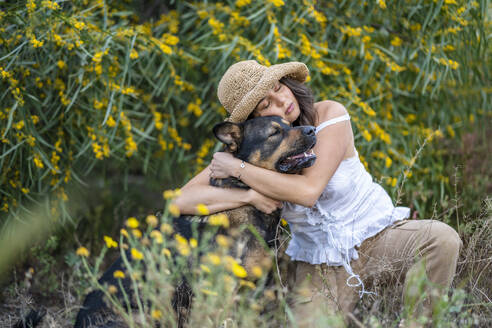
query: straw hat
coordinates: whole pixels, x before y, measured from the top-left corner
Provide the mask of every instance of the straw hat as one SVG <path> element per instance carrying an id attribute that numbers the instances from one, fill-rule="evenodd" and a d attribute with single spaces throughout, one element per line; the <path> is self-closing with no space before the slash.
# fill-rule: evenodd
<path id="1" fill-rule="evenodd" d="M 244 122 L 253 111 L 260 100 L 265 97 L 270 90 L 274 87 L 275 83 L 283 77 L 290 77 L 302 83 L 306 80 L 309 72 L 307 67 L 304 63 L 298 62 L 292 62 L 274 65 L 267 67 L 260 64 L 254 60 L 249 60 L 236 63 L 230 66 L 221 79 L 219 83 L 217 92 L 220 103 L 223 105 L 230 115 L 227 121 L 234 122 Z"/>

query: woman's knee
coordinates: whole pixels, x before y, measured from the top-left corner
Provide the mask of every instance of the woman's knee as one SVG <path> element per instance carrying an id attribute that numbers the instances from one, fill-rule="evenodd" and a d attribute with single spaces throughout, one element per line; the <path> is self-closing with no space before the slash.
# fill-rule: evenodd
<path id="1" fill-rule="evenodd" d="M 440 253 L 447 254 L 447 256 L 458 256 L 459 252 L 462 247 L 462 243 L 461 239 L 455 229 L 444 223 L 440 221 L 432 220 L 430 222 L 431 227 L 430 230 L 430 237 L 433 242 L 439 249 Z"/>

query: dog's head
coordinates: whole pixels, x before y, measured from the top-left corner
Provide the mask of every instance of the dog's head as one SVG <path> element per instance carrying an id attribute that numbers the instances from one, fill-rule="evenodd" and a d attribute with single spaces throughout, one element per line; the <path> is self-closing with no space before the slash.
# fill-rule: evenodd
<path id="1" fill-rule="evenodd" d="M 216 125 L 213 130 L 216 137 L 225 144 L 226 150 L 238 158 L 254 165 L 268 169 L 284 173 L 297 173 L 302 169 L 313 165 L 316 157 L 312 149 L 316 143 L 315 128 L 311 126 L 307 126 L 291 127 L 289 122 L 277 116 L 270 116 L 266 117 L 259 117 L 248 120 L 242 123 L 223 122 Z"/>

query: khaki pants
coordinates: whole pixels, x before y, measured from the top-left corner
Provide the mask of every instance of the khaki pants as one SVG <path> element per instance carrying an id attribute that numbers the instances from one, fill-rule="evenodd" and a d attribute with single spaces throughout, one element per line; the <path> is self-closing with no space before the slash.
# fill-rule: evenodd
<path id="1" fill-rule="evenodd" d="M 364 283 L 366 290 L 371 290 L 372 283 L 393 279 L 404 280 L 403 302 L 407 302 L 415 293 L 412 284 L 417 273 L 425 271 L 428 279 L 439 290 L 444 290 L 450 286 L 455 273 L 459 251 L 462 243 L 455 230 L 442 222 L 433 220 L 404 220 L 395 223 L 362 243 L 358 250 L 359 259 L 350 263 L 354 273 L 359 275 Z M 314 265 L 304 262 L 296 262 L 296 275 L 295 279 L 293 313 L 299 327 L 316 327 L 312 319 L 316 313 L 341 313 L 345 316 L 353 310 L 359 298 L 358 292 L 359 288 L 350 287 L 345 283 L 349 275 L 343 267 L 332 267 L 324 265 Z"/>

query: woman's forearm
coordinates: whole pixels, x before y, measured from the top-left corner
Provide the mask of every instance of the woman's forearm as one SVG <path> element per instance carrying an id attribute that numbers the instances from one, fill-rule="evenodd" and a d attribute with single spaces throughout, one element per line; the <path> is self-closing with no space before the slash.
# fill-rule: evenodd
<path id="1" fill-rule="evenodd" d="M 240 178 L 243 182 L 258 192 L 271 198 L 294 203 L 309 207 L 313 206 L 318 198 L 321 189 L 317 186 L 309 182 L 307 177 L 299 174 L 283 174 L 273 171 L 265 169 L 246 163 L 244 168 L 239 167 L 235 176 Z"/>
<path id="2" fill-rule="evenodd" d="M 197 210 L 197 205 L 202 204 L 206 205 L 211 214 L 226 210 L 237 208 L 249 204 L 249 195 L 247 190 L 215 187 L 209 185 L 195 184 L 181 190 L 181 195 L 174 200 L 173 204 L 177 205 L 181 214 L 192 215 L 200 214 Z"/>

